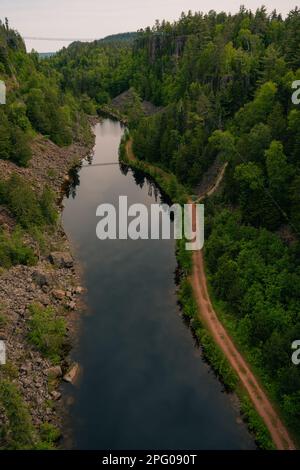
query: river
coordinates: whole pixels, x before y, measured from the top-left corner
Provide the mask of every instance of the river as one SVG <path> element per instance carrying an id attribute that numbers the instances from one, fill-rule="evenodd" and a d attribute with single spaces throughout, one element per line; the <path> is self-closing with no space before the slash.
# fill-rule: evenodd
<path id="1" fill-rule="evenodd" d="M 86 296 L 87 312 L 82 317 L 78 342 L 73 351 L 73 357 L 81 364 L 82 372 L 78 385 L 65 385 L 65 393 L 74 400 L 68 415 L 68 424 L 72 433 L 72 449 L 195 449 L 254 449 L 255 443 L 240 419 L 234 396 L 225 392 L 222 385 L 203 359 L 190 331 L 182 319 L 177 302 L 174 275 L 176 267 L 174 240 L 110 240 L 100 241 L 96 236 L 96 207 L 102 203 L 113 203 L 117 208 L 119 195 L 128 196 L 128 204 L 142 203 L 148 206 L 162 197 L 158 189 L 143 175 L 116 165 L 92 166 L 96 164 L 118 162 L 118 149 L 123 130 L 119 123 L 106 119 L 95 127 L 96 142 L 91 166 L 85 160 L 78 174 L 77 187 L 64 198 L 63 226 L 74 247 L 75 255 L 83 267 L 83 276 L 87 292 Z"/>

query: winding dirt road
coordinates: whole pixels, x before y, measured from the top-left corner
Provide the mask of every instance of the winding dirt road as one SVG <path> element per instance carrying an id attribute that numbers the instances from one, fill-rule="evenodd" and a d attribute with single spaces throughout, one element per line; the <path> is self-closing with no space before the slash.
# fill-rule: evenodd
<path id="1" fill-rule="evenodd" d="M 269 431 L 275 445 L 278 450 L 296 450 L 295 445 L 288 432 L 262 387 L 258 382 L 249 366 L 235 345 L 219 319 L 212 305 L 207 288 L 207 282 L 202 251 L 193 251 L 193 270 L 191 278 L 192 285 L 199 312 L 199 317 L 227 358 L 232 367 L 236 372 L 243 386 L 247 392 L 255 408 L 263 420 Z M 219 186 L 223 178 L 227 165 L 225 164 L 217 178 L 216 182 L 208 192 L 198 198 L 198 202 L 215 192 Z M 136 160 L 132 150 L 132 143 L 130 139 L 126 144 L 127 155 L 130 160 Z M 193 220 L 195 220 L 195 202 L 193 205 Z"/>
<path id="2" fill-rule="evenodd" d="M 266 394 L 256 379 L 250 368 L 238 350 L 217 316 L 211 303 L 208 291 L 202 251 L 195 251 L 193 254 L 193 271 L 191 279 L 195 297 L 198 305 L 200 318 L 212 335 L 215 341 L 224 353 L 231 365 L 238 375 L 251 400 L 257 411 L 264 421 L 278 450 L 295 450 L 295 446 L 286 429 L 272 405 Z"/>
<path id="3" fill-rule="evenodd" d="M 214 310 L 210 299 L 207 287 L 207 281 L 204 264 L 203 251 L 193 251 L 193 270 L 191 280 L 195 297 L 198 307 L 200 320 L 203 322 L 227 358 L 232 367 L 236 372 L 243 386 L 247 392 L 256 410 L 262 418 L 270 433 L 277 450 L 295 450 L 296 448 L 285 426 L 279 417 L 262 387 L 258 382 L 246 361 L 236 347 Z M 223 179 L 227 165 L 225 162 L 214 184 L 208 192 L 198 198 L 197 202 L 201 202 L 206 197 L 211 195 L 217 190 Z M 194 202 L 193 213 L 193 226 L 195 219 L 195 204 Z"/>

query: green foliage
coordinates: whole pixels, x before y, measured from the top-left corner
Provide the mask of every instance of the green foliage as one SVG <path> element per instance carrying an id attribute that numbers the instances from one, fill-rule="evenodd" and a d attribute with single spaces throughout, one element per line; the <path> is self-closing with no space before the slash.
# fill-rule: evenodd
<path id="1" fill-rule="evenodd" d="M 69 47 L 60 51 L 47 61 L 47 66 L 51 65 L 51 69 L 56 69 L 60 75 L 62 88 L 71 91 L 73 95 L 79 98 L 82 103 L 84 108 L 89 114 L 94 108 L 95 104 L 101 105 L 109 102 L 110 98 L 116 96 L 129 88 L 129 79 L 132 73 L 131 46 L 130 42 L 119 40 L 121 41 L 96 41 L 92 44 L 75 42 Z"/>
<path id="2" fill-rule="evenodd" d="M 29 135 L 20 127 L 10 122 L 4 112 L 0 108 L 0 158 L 5 159 L 10 159 L 14 162 L 21 166 L 27 166 L 28 163 L 31 157 L 31 151 L 29 143 Z"/>
<path id="3" fill-rule="evenodd" d="M 214 294 L 224 302 L 224 307 L 229 317 L 233 319 L 231 331 L 246 352 L 249 359 L 261 373 L 268 388 L 279 404 L 288 422 L 298 434 L 299 430 L 296 418 L 298 411 L 295 397 L 300 387 L 300 372 L 291 362 L 291 342 L 300 335 L 300 291 L 296 286 L 300 285 L 300 273 L 297 261 L 297 250 L 290 248 L 283 243 L 278 236 L 265 229 L 242 225 L 240 216 L 217 206 L 214 210 L 212 229 L 205 246 L 206 259 Z"/>
<path id="4" fill-rule="evenodd" d="M 73 139 L 82 139 L 88 125 L 86 117 L 80 108 L 81 104 L 85 112 L 95 113 L 95 106 L 82 100 L 77 100 L 69 94 L 63 92 L 61 85 L 62 76 L 50 66 L 48 60 L 40 60 L 35 53 L 27 54 L 24 43 L 18 33 L 0 22 L 0 78 L 9 84 L 7 96 L 7 104 L 0 107 L 0 158 L 10 159 L 21 166 L 27 166 L 31 156 L 31 142 L 34 130 L 47 136 L 59 145 L 69 145 Z"/>
<path id="5" fill-rule="evenodd" d="M 55 207 L 55 196 L 53 191 L 47 186 L 45 186 L 41 195 L 39 202 L 42 215 L 43 219 L 45 220 L 47 224 L 54 225 L 56 222 L 58 218 L 58 213 Z"/>
<path id="6" fill-rule="evenodd" d="M 231 332 L 277 403 L 286 421 L 299 437 L 299 419 L 298 394 L 300 387 L 299 369 L 291 364 L 291 342 L 300 336 L 299 250 L 300 216 L 300 167 L 299 163 L 300 141 L 300 113 L 291 102 L 292 82 L 299 78 L 299 49 L 296 45 L 296 26 L 300 31 L 300 14 L 297 8 L 284 20 L 277 14 L 268 15 L 263 7 L 254 14 L 242 7 L 236 16 L 219 15 L 214 12 L 207 14 L 184 15 L 174 24 L 164 22 L 142 32 L 136 42 L 133 54 L 134 70 L 131 83 L 142 97 L 165 107 L 154 116 L 142 118 L 132 132 L 134 152 L 142 168 L 154 165 L 171 171 L 185 187 L 195 187 L 212 164 L 228 162 L 221 193 L 207 201 L 205 255 L 214 296 L 222 303 L 228 320 L 232 326 Z M 183 280 L 179 290 L 179 297 L 186 315 L 194 324 L 196 308 L 188 282 Z M 255 415 L 248 410 L 250 426 L 257 428 L 260 445 L 269 448 L 269 439 Z M 216 368 L 221 364 L 218 353 L 210 353 L 210 342 L 200 327 L 198 334 Z M 178 249 L 178 254 L 184 271 L 189 272 L 189 263 Z"/>
<path id="7" fill-rule="evenodd" d="M 16 229 L 11 236 L 5 233 L 0 233 L 0 266 L 5 268 L 9 268 L 14 265 L 22 264 L 31 266 L 36 264 L 37 259 L 32 248 L 24 244 L 22 230 Z"/>
<path id="8" fill-rule="evenodd" d="M 26 405 L 23 401 L 19 392 L 15 384 L 6 379 L 0 381 L 0 407 L 4 414 L 8 422 L 2 423 L 0 430 L 0 448 L 16 450 L 32 449 L 35 445 L 35 440 L 36 438 L 29 411 Z"/>
<path id="9" fill-rule="evenodd" d="M 196 329 L 196 334 L 202 348 L 205 356 L 213 368 L 220 377 L 228 390 L 235 390 L 238 382 L 238 378 L 236 374 L 231 367 L 231 366 L 226 358 L 223 353 L 216 344 L 213 339 L 207 331 L 203 328 L 200 327 Z"/>
<path id="10" fill-rule="evenodd" d="M 63 351 L 66 339 L 66 323 L 64 319 L 56 315 L 51 307 L 43 308 L 38 305 L 34 304 L 30 306 L 30 313 L 31 315 L 29 323 L 29 340 L 44 356 L 48 358 L 54 363 L 59 363 L 63 354 Z"/>
<path id="11" fill-rule="evenodd" d="M 5 450 L 50 450 L 55 448 L 55 445 L 60 436 L 60 432 L 55 426 L 50 423 L 43 423 L 38 431 L 33 426 L 29 408 L 23 399 L 16 385 L 8 377 L 7 371 L 6 376 L 1 378 L 0 385 L 0 409 L 5 417 L 5 421 L 1 423 L 0 432 L 0 449 Z"/>
<path id="12" fill-rule="evenodd" d="M 254 433 L 256 441 L 260 448 L 266 450 L 276 450 L 271 437 L 264 423 L 261 418 L 253 407 L 248 397 L 243 396 L 241 400 L 241 411 L 246 422 L 250 430 Z"/>
<path id="13" fill-rule="evenodd" d="M 40 427 L 39 433 L 40 435 L 40 441 L 36 447 L 37 450 L 50 450 L 55 448 L 55 446 L 61 435 L 61 432 L 57 427 L 50 423 L 43 423 Z"/>
<path id="14" fill-rule="evenodd" d="M 25 179 L 14 173 L 7 181 L 0 181 L 0 203 L 6 204 L 15 216 L 18 223 L 27 229 L 34 227 L 39 227 L 47 225 L 55 224 L 57 217 L 57 213 L 55 207 L 55 200 L 53 192 L 46 186 L 40 196 L 34 191 L 29 183 Z"/>
<path id="15" fill-rule="evenodd" d="M 12 84 L 6 107 L 0 107 L 0 158 L 12 160 L 21 165 L 27 165 L 30 158 L 30 139 L 34 130 L 47 135 L 59 145 L 65 145 L 75 138 L 88 138 L 88 125 L 80 109 L 89 114 L 132 86 L 136 91 L 134 103 L 127 109 L 133 140 L 133 150 L 139 161 L 131 164 L 153 176 L 174 201 L 186 201 L 186 188 L 195 189 L 205 173 L 219 163 L 228 162 L 221 193 L 207 202 L 205 255 L 214 294 L 222 302 L 233 326 L 232 333 L 245 350 L 249 360 L 261 374 L 263 382 L 276 400 L 288 423 L 299 436 L 299 409 L 300 369 L 292 365 L 290 346 L 294 339 L 300 337 L 300 273 L 299 269 L 300 195 L 300 112 L 291 102 L 292 82 L 300 79 L 299 35 L 300 31 L 300 12 L 297 7 L 284 18 L 275 12 L 268 15 L 264 6 L 254 13 L 242 6 L 237 14 L 209 13 L 183 14 L 174 24 L 164 21 L 139 32 L 134 41 L 74 43 L 51 58 L 40 61 L 36 54 L 26 54 L 24 44 L 19 34 L 0 23 L 0 75 Z M 40 228 L 56 220 L 53 197 L 47 188 L 41 196 L 22 181 L 14 177 L 0 185 L 0 204 L 6 204 L 24 228 Z M 184 280 L 180 288 L 180 300 L 204 348 L 204 352 L 225 381 L 234 387 L 234 380 L 223 356 L 199 324 L 195 304 L 189 284 Z M 33 338 L 38 346 L 57 358 L 62 345 L 48 348 L 46 337 L 50 336 L 55 314 L 36 310 L 34 316 L 37 322 Z M 253 413 L 246 404 L 244 408 L 251 427 L 258 429 L 258 440 L 263 447 L 269 448 L 269 438 Z M 149 117 L 141 117 L 140 98 L 162 106 L 158 113 Z M 191 272 L 190 260 L 179 245 L 178 254 L 184 273 Z M 1 240 L 0 245 L 0 259 L 6 259 L 1 243 L 8 245 L 11 241 Z M 124 143 L 120 152 L 121 159 L 126 157 Z M 288 237 L 281 239 L 278 233 L 286 233 Z M 22 259 L 19 248 L 14 249 Z"/>
<path id="16" fill-rule="evenodd" d="M 185 239 L 181 239 L 177 241 L 176 250 L 176 255 L 180 268 L 184 271 L 185 275 L 187 275 L 191 274 L 192 270 L 192 256 L 191 251 L 186 250 L 185 245 L 186 241 Z"/>

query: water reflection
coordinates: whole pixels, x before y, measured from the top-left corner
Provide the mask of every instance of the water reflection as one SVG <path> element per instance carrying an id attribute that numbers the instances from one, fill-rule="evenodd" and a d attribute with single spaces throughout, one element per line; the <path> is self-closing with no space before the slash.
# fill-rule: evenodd
<path id="1" fill-rule="evenodd" d="M 168 202 L 168 198 L 140 171 L 119 165 L 92 167 L 82 166 L 74 174 L 68 197 L 64 201 L 63 221 L 65 230 L 76 248 L 77 257 L 85 268 L 84 283 L 87 288 L 86 299 L 88 314 L 82 318 L 81 335 L 78 346 L 73 351 L 74 360 L 80 362 L 82 369 L 81 380 L 77 388 L 65 385 L 68 395 L 73 398 L 73 404 L 69 412 L 69 420 L 73 433 L 73 448 L 80 449 L 253 449 L 255 445 L 244 424 L 237 424 L 239 413 L 232 404 L 232 396 L 225 393 L 222 385 L 202 358 L 199 348 L 195 348 L 191 333 L 185 326 L 178 308 L 174 275 L 176 267 L 174 240 L 112 240 L 98 241 L 95 231 L 97 222 L 96 209 L 100 203 L 110 203 L 117 206 L 120 194 L 128 196 L 128 204 L 141 203 L 150 208 L 151 203 Z M 95 127 L 96 143 L 93 163 L 118 162 L 118 147 L 123 131 L 118 123 L 107 120 Z"/>

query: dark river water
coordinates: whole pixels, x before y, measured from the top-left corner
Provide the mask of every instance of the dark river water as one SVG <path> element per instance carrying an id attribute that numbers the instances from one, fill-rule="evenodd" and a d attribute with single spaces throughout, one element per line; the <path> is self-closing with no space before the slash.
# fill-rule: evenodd
<path id="1" fill-rule="evenodd" d="M 73 403 L 69 410 L 67 426 L 71 429 L 73 449 L 195 449 L 253 449 L 255 445 L 244 424 L 240 423 L 239 415 L 232 396 L 224 392 L 222 385 L 202 358 L 190 331 L 183 321 L 177 304 L 174 274 L 176 267 L 174 240 L 118 240 L 100 241 L 96 236 L 96 207 L 102 203 L 113 203 L 117 208 L 119 195 L 128 195 L 128 204 L 142 203 L 148 206 L 161 198 L 160 193 L 143 175 L 123 170 L 118 165 L 90 166 L 85 161 L 80 171 L 76 194 L 72 193 L 64 199 L 63 225 L 74 247 L 75 255 L 82 265 L 85 285 L 88 290 L 86 297 L 88 312 L 83 315 L 78 343 L 73 352 L 74 359 L 80 363 L 82 368 L 81 378 L 76 386 L 65 385 L 65 393 L 73 398 Z M 120 124 L 107 119 L 95 127 L 96 141 L 93 163 L 118 162 L 118 148 L 123 131 Z"/>

